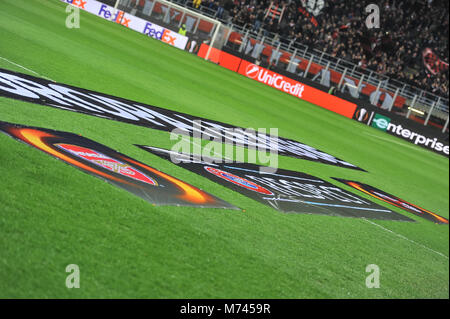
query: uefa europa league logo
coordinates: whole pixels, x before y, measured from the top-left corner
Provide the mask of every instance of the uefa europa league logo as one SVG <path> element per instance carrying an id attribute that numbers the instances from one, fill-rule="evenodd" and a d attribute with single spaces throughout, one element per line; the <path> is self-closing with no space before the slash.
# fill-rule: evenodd
<path id="1" fill-rule="evenodd" d="M 361 122 L 362 121 L 364 120 L 367 113 L 367 110 L 363 108 L 361 109 L 360 110 L 359 115 L 357 120 Z"/>

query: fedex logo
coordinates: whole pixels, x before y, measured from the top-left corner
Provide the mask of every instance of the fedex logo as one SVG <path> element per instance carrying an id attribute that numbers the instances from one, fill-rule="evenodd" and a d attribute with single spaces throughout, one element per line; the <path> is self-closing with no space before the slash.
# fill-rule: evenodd
<path id="1" fill-rule="evenodd" d="M 110 20 L 122 25 L 126 27 L 129 27 L 129 22 L 130 24 L 131 19 L 129 19 L 124 16 L 124 12 L 119 10 L 114 14 L 109 10 L 107 5 L 103 4 L 100 8 L 98 15 L 108 20 Z"/>
<path id="2" fill-rule="evenodd" d="M 167 43 L 173 46 L 175 46 L 175 44 L 176 36 L 172 36 L 172 32 L 170 30 L 160 27 L 161 26 L 152 27 L 152 23 L 148 22 L 147 22 L 144 29 L 143 33 L 149 36 L 162 41 L 163 42 Z"/>
<path id="3" fill-rule="evenodd" d="M 62 2 L 65 2 L 72 5 L 85 10 L 86 9 L 85 6 L 87 4 L 87 0 L 86 1 L 80 0 L 62 0 Z"/>

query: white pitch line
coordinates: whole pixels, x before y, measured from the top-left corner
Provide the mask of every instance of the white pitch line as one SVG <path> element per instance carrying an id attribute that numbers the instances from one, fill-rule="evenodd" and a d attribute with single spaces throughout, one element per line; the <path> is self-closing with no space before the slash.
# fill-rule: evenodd
<path id="1" fill-rule="evenodd" d="M 21 65 L 9 60 L 5 58 L 0 56 L 0 60 L 1 59 L 8 62 L 9 63 L 19 67 L 32 73 L 49 80 L 55 82 L 54 80 L 44 76 L 32 70 Z"/>
<path id="2" fill-rule="evenodd" d="M 424 245 L 416 242 L 406 237 L 384 227 L 380 225 L 365 218 L 362 219 L 384 230 L 393 234 L 398 237 L 408 241 L 419 246 L 437 254 L 447 259 L 449 259 L 449 257 Z"/>
<path id="3" fill-rule="evenodd" d="M 428 151 L 424 149 L 419 147 L 414 147 L 419 145 L 413 144 L 415 145 L 411 145 L 405 144 L 399 141 L 391 140 L 392 139 L 382 137 L 368 133 L 364 132 L 364 134 L 381 140 L 393 143 L 398 145 L 416 150 L 424 151 L 426 152 Z"/>

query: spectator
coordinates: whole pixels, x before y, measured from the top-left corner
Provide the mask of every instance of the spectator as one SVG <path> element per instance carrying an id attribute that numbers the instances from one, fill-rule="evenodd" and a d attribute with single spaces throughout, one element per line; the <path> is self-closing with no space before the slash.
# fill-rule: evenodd
<path id="1" fill-rule="evenodd" d="M 193 0 L 193 4 L 194 8 L 198 9 L 200 6 L 202 2 L 202 0 Z"/>
<path id="2" fill-rule="evenodd" d="M 218 7 L 216 17 L 220 19 L 223 17 L 224 9 L 226 1 L 227 0 L 219 0 L 218 3 Z"/>
<path id="3" fill-rule="evenodd" d="M 448 63 L 448 51 L 449 3 L 444 0 L 375 0 L 353 1 L 327 0 L 324 7 L 318 16 L 314 17 L 304 8 L 301 0 L 277 1 L 281 7 L 285 5 L 283 16 L 280 22 L 264 17 L 271 2 L 270 0 L 210 0 L 217 2 L 217 18 L 222 18 L 225 10 L 229 13 L 232 22 L 242 27 L 246 26 L 256 32 L 263 28 L 264 35 L 277 34 L 284 43 L 299 43 L 324 52 L 338 58 L 352 62 L 363 68 L 366 68 L 404 82 L 441 95 L 448 96 L 448 71 L 433 75 L 423 65 L 422 52 L 425 48 L 429 48 L 444 61 Z M 366 15 L 365 6 L 374 2 L 380 6 L 380 29 L 368 29 L 365 24 Z M 202 0 L 193 0 L 199 5 Z"/>

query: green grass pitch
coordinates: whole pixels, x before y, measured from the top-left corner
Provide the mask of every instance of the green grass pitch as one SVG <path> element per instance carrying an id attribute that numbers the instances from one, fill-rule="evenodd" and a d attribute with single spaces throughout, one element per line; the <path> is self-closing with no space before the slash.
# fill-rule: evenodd
<path id="1" fill-rule="evenodd" d="M 0 134 L 0 298 L 389 298 L 449 298 L 449 227 L 438 225 L 376 200 L 370 199 L 414 219 L 417 223 L 376 221 L 376 225 L 360 219 L 298 214 L 283 214 L 139 149 L 131 144 L 140 144 L 171 148 L 169 133 L 0 97 L 0 120 L 22 124 L 78 133 L 203 189 L 246 210 L 240 211 L 178 207 L 155 207 L 141 199 L 84 173 L 33 148 Z M 279 157 L 279 167 L 309 173 L 338 185 L 330 176 L 357 180 L 377 187 L 448 218 L 449 214 L 449 160 L 441 156 L 258 83 L 185 52 L 89 14 L 81 11 L 81 29 L 66 29 L 65 4 L 56 0 L 1 0 L 0 5 L 0 67 L 34 75 L 31 70 L 56 81 L 110 94 L 243 127 L 278 128 L 280 136 L 300 141 L 366 169 L 367 173 L 293 158 Z M 68 289 L 65 285 L 67 264 L 79 264 L 81 289 Z M 377 264 L 380 268 L 380 288 L 368 289 L 365 284 L 367 264 Z M 7 60 L 31 69 L 27 71 Z"/>

